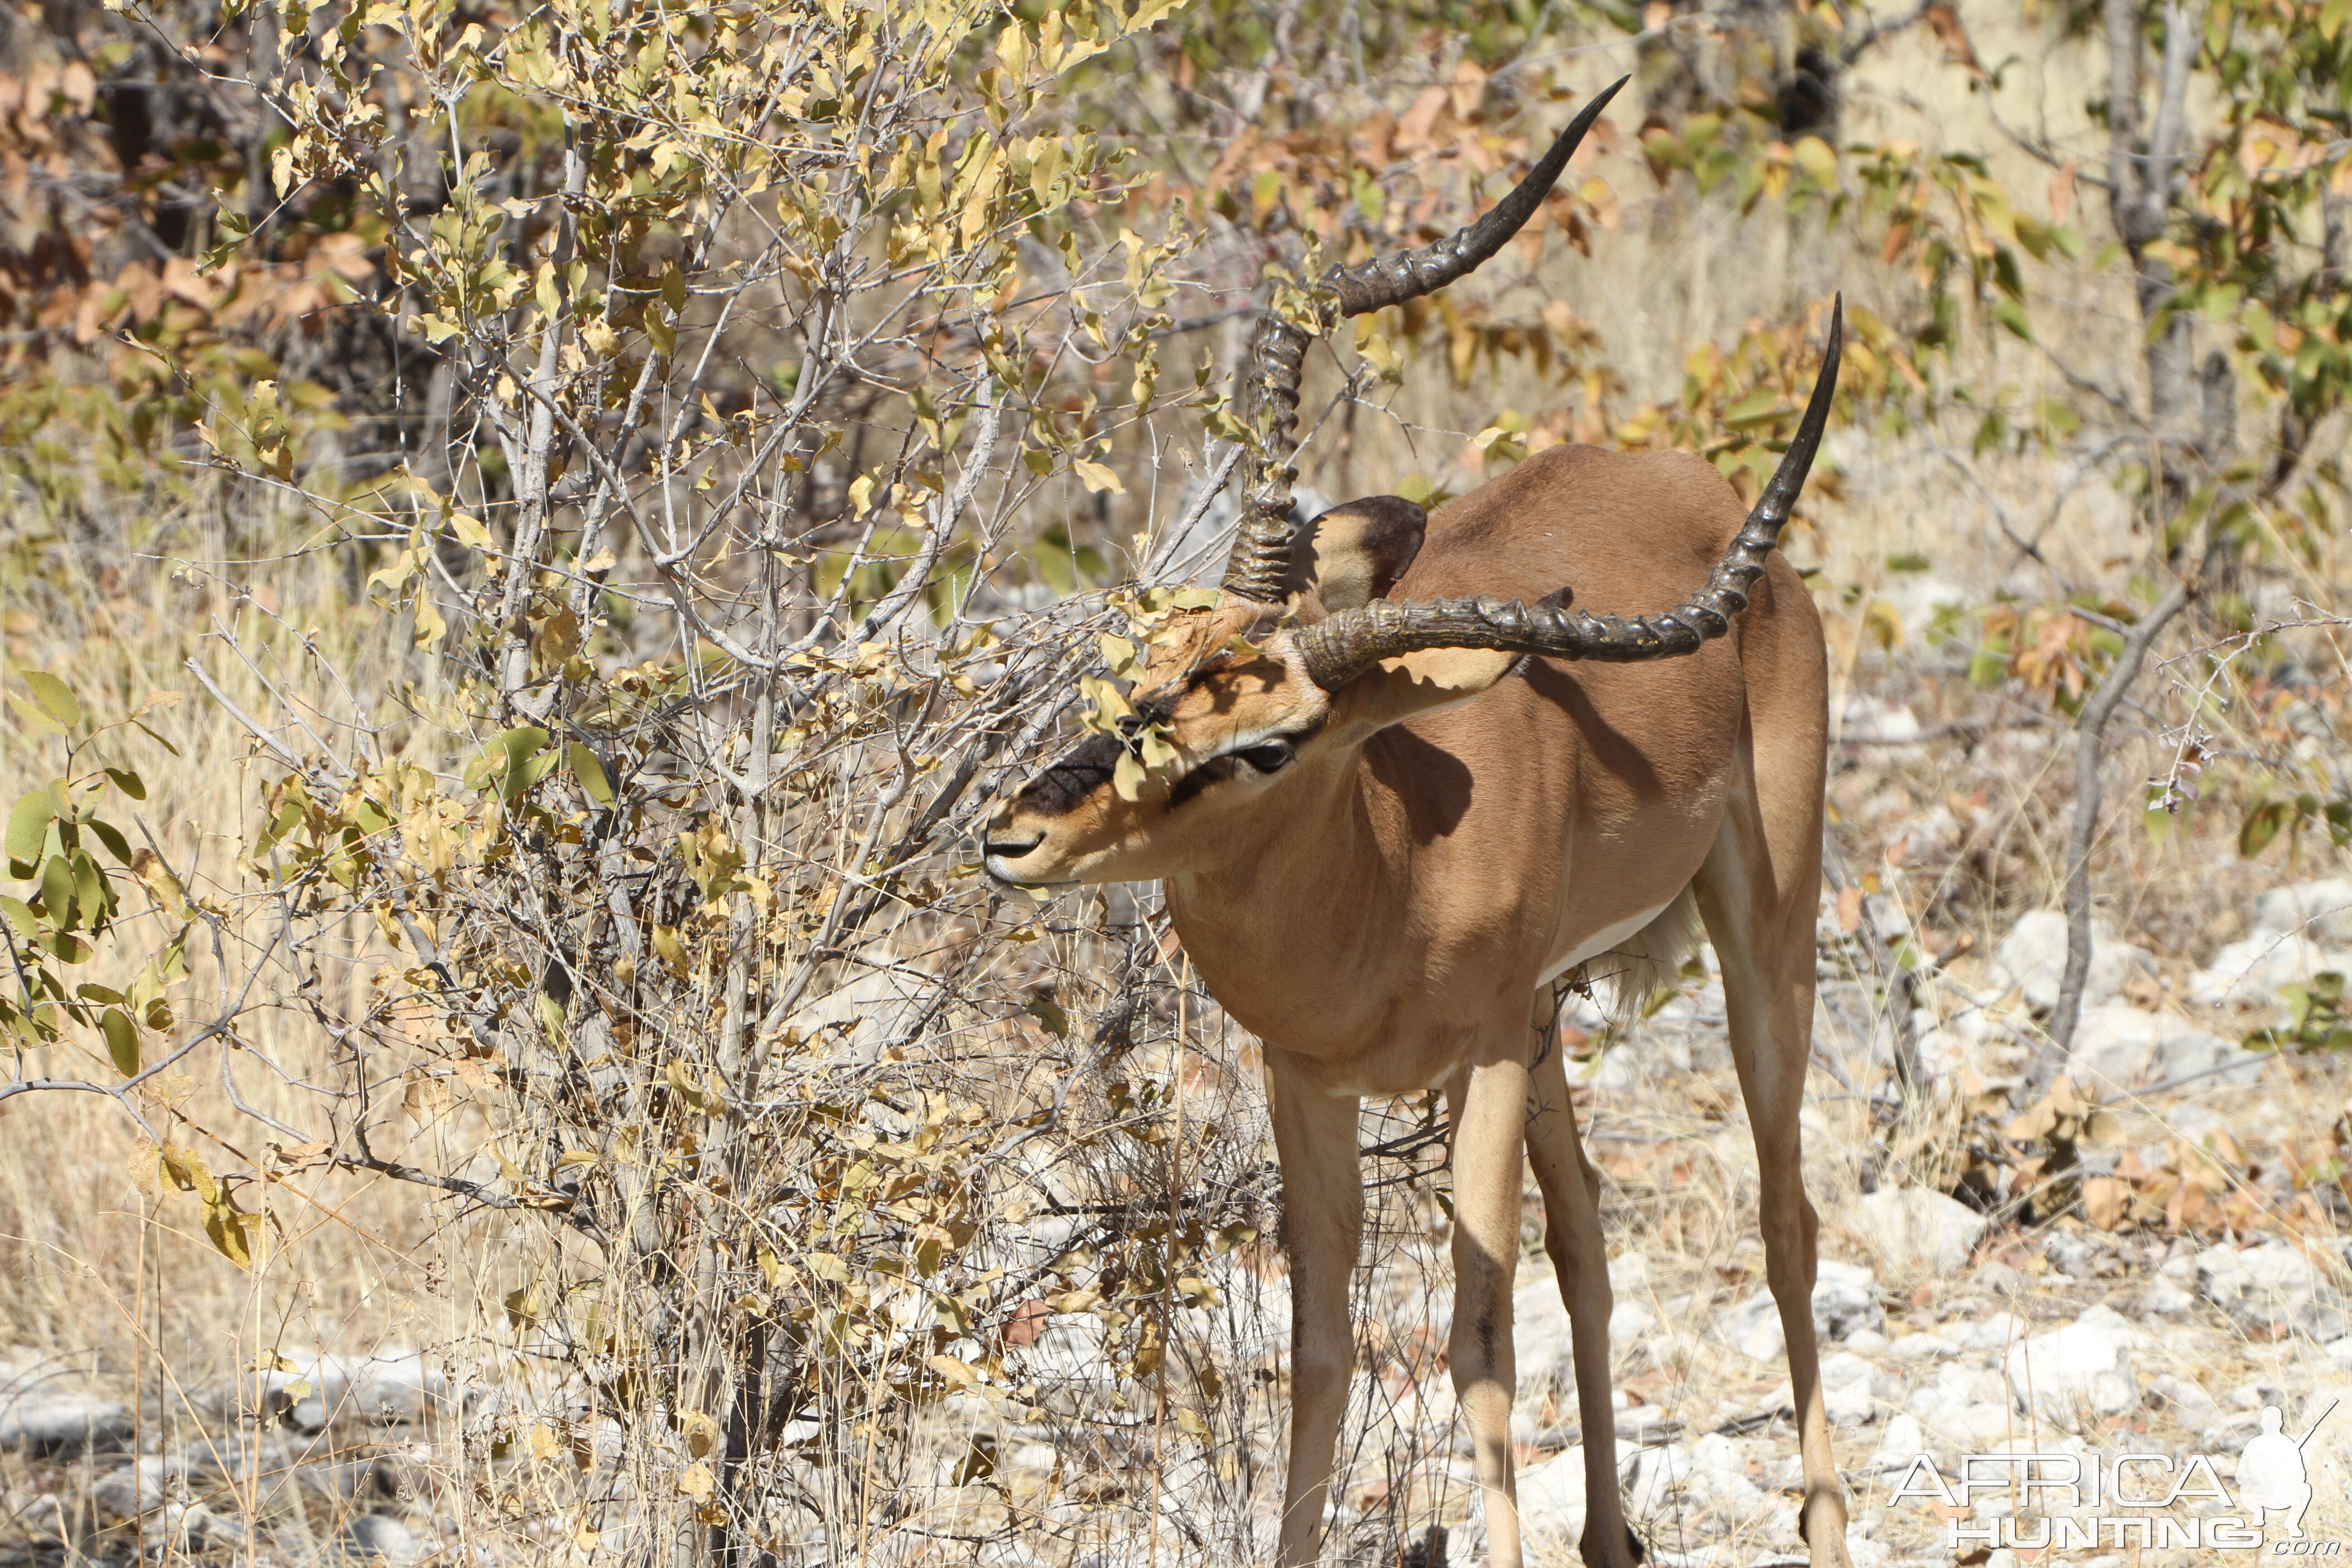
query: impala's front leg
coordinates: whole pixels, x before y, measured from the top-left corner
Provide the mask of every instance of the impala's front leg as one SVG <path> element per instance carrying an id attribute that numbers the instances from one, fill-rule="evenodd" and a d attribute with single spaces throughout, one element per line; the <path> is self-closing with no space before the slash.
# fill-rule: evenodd
<path id="1" fill-rule="evenodd" d="M 1283 1181 L 1283 1220 L 1293 1311 L 1291 1439 L 1279 1542 L 1279 1568 L 1308 1568 L 1316 1560 L 1339 1429 L 1345 1410 L 1353 1366 L 1353 1339 L 1348 1302 L 1361 1243 L 1363 1197 L 1358 1162 L 1358 1099 L 1323 1089 L 1297 1057 L 1270 1047 L 1267 1051 L 1274 1127 Z"/>
<path id="2" fill-rule="evenodd" d="M 1509 1423 L 1516 1389 L 1512 1297 L 1519 1236 L 1523 1140 L 1528 1085 L 1527 1067 L 1515 1058 L 1459 1069 L 1446 1089 L 1453 1124 L 1452 1175 L 1455 1222 L 1453 1249 L 1456 1285 L 1449 1352 L 1457 1401 L 1473 1439 L 1492 1568 L 1519 1568 L 1521 1554 Z"/>

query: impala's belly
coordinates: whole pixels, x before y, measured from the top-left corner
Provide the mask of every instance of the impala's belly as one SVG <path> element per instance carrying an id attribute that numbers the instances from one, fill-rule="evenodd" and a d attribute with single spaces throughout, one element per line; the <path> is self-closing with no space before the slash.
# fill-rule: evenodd
<path id="1" fill-rule="evenodd" d="M 1670 900 L 1646 910 L 1605 927 L 1582 942 L 1544 971 L 1537 982 L 1539 987 L 1594 958 L 1611 951 L 1640 932 L 1667 909 Z"/>

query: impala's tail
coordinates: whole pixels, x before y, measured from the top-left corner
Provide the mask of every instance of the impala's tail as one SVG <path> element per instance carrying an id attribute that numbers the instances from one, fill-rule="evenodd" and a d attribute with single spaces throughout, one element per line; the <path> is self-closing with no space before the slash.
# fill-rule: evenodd
<path id="1" fill-rule="evenodd" d="M 1577 977 L 1591 984 L 1607 984 L 1603 1008 L 1612 1025 L 1621 1026 L 1642 1016 L 1660 992 L 1675 986 L 1681 968 L 1696 951 L 1703 931 L 1693 889 L 1687 886 L 1646 925 L 1613 948 L 1592 957 L 1580 966 Z"/>

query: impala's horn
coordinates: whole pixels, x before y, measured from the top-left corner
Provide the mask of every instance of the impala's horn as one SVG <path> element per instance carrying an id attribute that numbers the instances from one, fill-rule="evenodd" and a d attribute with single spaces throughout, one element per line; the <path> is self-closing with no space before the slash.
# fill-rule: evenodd
<path id="1" fill-rule="evenodd" d="M 1243 416 L 1255 444 L 1244 489 L 1242 521 L 1223 584 L 1237 598 L 1269 604 L 1281 602 L 1292 546 L 1293 444 L 1302 361 L 1313 333 L 1271 310 L 1261 316 L 1253 334 L 1244 374 Z M 1629 78 L 1622 78 L 1590 101 L 1519 184 L 1485 216 L 1440 243 L 1325 273 L 1320 285 L 1332 296 L 1316 330 L 1326 332 L 1339 321 L 1430 293 L 1466 275 L 1498 251 L 1530 218 L 1561 174 L 1584 135 Z"/>
<path id="2" fill-rule="evenodd" d="M 1431 647 L 1493 648 L 1559 658 L 1635 662 L 1687 655 L 1728 631 L 1732 617 L 1743 610 L 1788 518 L 1821 442 L 1832 400 L 1842 355 L 1842 296 L 1833 306 L 1822 365 L 1797 431 L 1749 515 L 1698 593 L 1671 611 L 1626 618 L 1569 609 L 1567 588 L 1534 605 L 1486 596 L 1416 602 L 1375 600 L 1297 631 L 1295 642 L 1310 677 L 1326 690 L 1336 690 L 1381 660 Z"/>

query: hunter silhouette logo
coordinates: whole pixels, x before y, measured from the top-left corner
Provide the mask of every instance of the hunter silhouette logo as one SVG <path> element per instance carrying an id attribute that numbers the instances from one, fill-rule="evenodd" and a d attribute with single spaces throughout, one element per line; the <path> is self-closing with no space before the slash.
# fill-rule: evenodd
<path id="1" fill-rule="evenodd" d="M 2287 1539 L 2301 1540 L 2305 1536 L 2301 1525 L 2313 1497 L 2304 1448 L 2339 1401 L 2333 1401 L 2299 1439 L 2289 1438 L 2283 1430 L 2284 1414 L 2278 1405 L 2265 1405 L 2261 1412 L 2261 1433 L 2249 1442 L 2239 1461 L 2236 1476 L 2241 1504 L 2257 1514 L 2265 1526 L 2273 1512 L 2285 1511 Z"/>
<path id="2" fill-rule="evenodd" d="M 2243 1447 L 2231 1484 L 2224 1484 L 2212 1456 L 2146 1452 L 2103 1455 L 2080 1450 L 1963 1455 L 1956 1477 L 1945 1478 L 1928 1455 L 1917 1457 L 1891 1490 L 1889 1502 L 1934 1502 L 1946 1518 L 1946 1546 L 1958 1552 L 1972 1547 L 2074 1551 L 2101 1548 L 2263 1552 L 2267 1556 L 2339 1556 L 2339 1542 L 2310 1540 L 2302 1525 L 2314 1498 L 2306 1447 L 2339 1403 L 2332 1400 L 2299 1438 L 2288 1436 L 2280 1406 L 2263 1407 L 2259 1432 Z M 1975 1500 L 1985 1492 L 2007 1497 L 2006 1510 L 1986 1510 Z M 2274 1515 L 2284 1528 L 2282 1537 L 2265 1542 Z"/>

